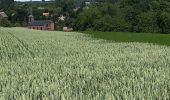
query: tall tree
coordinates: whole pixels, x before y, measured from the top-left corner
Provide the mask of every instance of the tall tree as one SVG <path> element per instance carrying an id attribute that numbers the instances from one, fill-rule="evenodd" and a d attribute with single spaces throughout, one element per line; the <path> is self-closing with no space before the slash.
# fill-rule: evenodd
<path id="1" fill-rule="evenodd" d="M 158 1 L 155 1 L 157 8 L 155 8 L 155 12 L 157 13 L 157 24 L 161 30 L 161 33 L 169 33 L 170 31 L 170 25 L 169 27 L 170 19 L 170 1 L 166 0 L 162 0 Z"/>

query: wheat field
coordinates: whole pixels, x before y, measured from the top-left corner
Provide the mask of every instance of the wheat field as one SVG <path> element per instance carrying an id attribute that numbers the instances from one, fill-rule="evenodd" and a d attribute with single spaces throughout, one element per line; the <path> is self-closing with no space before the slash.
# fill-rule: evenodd
<path id="1" fill-rule="evenodd" d="M 136 42 L 122 43 L 110 42 L 100 39 L 96 39 L 80 33 L 76 32 L 64 33 L 66 32 L 55 32 L 32 30 L 24 28 L 0 28 L 0 100 L 157 100 L 170 100 L 170 47 L 166 46 L 155 45 L 147 43 L 134 43 Z"/>

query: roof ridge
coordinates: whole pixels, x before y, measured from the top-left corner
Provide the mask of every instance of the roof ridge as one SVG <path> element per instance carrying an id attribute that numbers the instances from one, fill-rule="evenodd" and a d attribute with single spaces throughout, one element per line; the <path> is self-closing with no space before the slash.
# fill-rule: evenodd
<path id="1" fill-rule="evenodd" d="M 48 20 L 35 20 L 28 25 L 33 26 L 42 26 L 46 24 L 48 24 L 54 21 Z"/>

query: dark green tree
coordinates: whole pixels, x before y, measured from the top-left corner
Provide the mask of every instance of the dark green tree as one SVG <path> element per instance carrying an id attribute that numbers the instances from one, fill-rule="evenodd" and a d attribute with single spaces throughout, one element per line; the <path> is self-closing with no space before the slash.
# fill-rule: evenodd
<path id="1" fill-rule="evenodd" d="M 14 2 L 14 0 L 0 0 L 0 9 L 1 9 L 5 10 L 9 8 L 11 4 L 12 5 Z"/>

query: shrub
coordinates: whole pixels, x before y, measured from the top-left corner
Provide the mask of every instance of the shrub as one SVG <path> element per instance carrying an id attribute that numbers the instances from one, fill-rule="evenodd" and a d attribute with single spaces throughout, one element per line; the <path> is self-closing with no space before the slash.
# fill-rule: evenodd
<path id="1" fill-rule="evenodd" d="M 7 19 L 4 19 L 0 20 L 0 26 L 5 27 L 10 27 L 11 25 L 10 21 Z"/>

